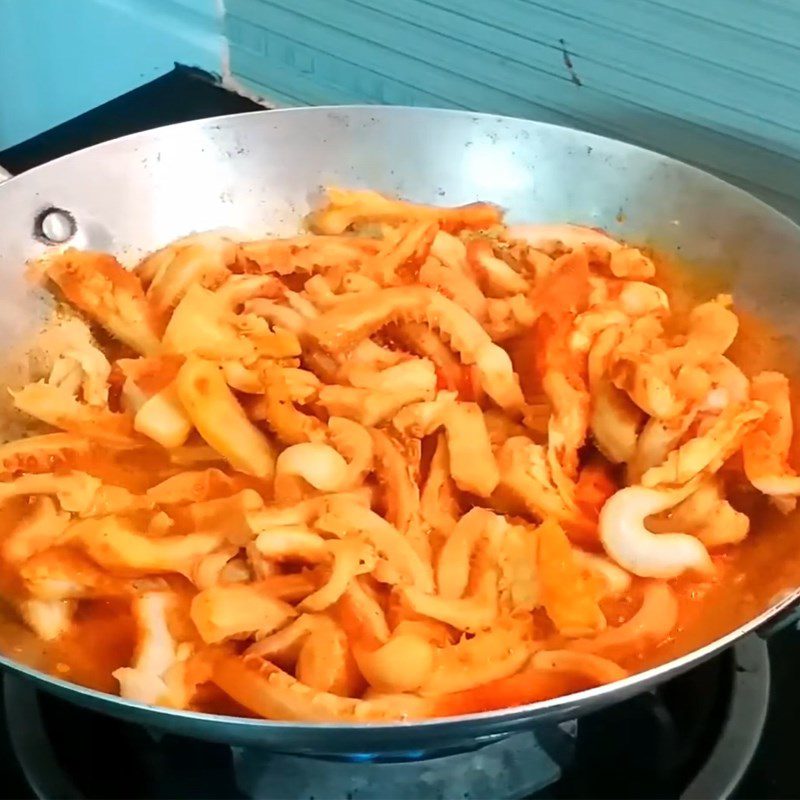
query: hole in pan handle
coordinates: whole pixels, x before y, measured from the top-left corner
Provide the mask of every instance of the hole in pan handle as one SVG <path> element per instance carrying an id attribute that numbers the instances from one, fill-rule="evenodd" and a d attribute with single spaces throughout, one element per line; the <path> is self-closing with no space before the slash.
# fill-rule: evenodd
<path id="1" fill-rule="evenodd" d="M 774 598 L 773 603 L 782 602 L 783 606 L 774 617 L 757 628 L 755 632 L 761 639 L 768 639 L 794 623 L 800 629 L 800 588 L 785 591 L 781 596 Z"/>
<path id="2" fill-rule="evenodd" d="M 49 246 L 63 244 L 70 240 L 77 231 L 77 224 L 72 214 L 68 211 L 57 207 L 51 206 L 38 213 L 34 221 L 34 237 L 44 244 Z"/>

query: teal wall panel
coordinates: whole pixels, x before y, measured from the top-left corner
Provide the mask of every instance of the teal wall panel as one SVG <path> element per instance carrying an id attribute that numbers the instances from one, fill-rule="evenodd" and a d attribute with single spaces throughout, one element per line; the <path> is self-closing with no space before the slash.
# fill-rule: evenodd
<path id="1" fill-rule="evenodd" d="M 800 216 L 800 0 L 444 0 L 226 0 L 226 29 L 231 73 L 245 86 L 278 105 L 363 102 L 460 107 L 562 123 L 629 140 L 703 166 L 754 191 L 782 209 Z"/>
<path id="2" fill-rule="evenodd" d="M 176 62 L 221 73 L 223 45 L 220 8 L 216 0 L 0 0 L 0 149 L 10 146 L 88 110 L 155 78 L 173 68 Z"/>

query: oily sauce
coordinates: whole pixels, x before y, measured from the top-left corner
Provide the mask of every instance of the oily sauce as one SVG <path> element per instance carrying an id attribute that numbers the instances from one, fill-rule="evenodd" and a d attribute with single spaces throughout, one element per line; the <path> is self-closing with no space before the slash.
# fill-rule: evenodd
<path id="1" fill-rule="evenodd" d="M 709 643 L 758 615 L 782 592 L 800 586 L 800 512 L 785 516 L 770 507 L 766 499 L 748 491 L 728 498 L 752 518 L 751 531 L 744 543 L 712 553 L 719 572 L 715 582 L 700 583 L 682 578 L 672 582 L 680 607 L 678 628 L 666 643 L 619 662 L 633 672 L 663 663 Z M 110 675 L 115 668 L 129 664 L 135 652 L 136 632 L 128 601 L 122 598 L 82 601 L 72 629 L 56 643 L 42 643 L 17 620 L 10 605 L 0 604 L 0 652 L 13 659 L 65 679 L 106 692 L 117 693 L 117 681 Z M 162 452 L 140 450 L 120 453 L 102 452 L 80 457 L 65 468 L 84 470 L 104 480 L 138 493 L 179 470 L 204 467 L 174 467 Z M 739 335 L 729 355 L 750 376 L 764 368 L 777 368 L 788 374 L 794 384 L 800 373 L 797 345 L 784 339 L 766 323 L 736 309 L 741 322 Z M 687 309 L 717 293 L 721 289 L 706 278 L 701 282 L 692 276 L 692 271 L 668 259 L 657 258 L 660 284 L 668 289 L 674 309 Z M 636 579 L 628 596 L 602 603 L 610 626 L 621 624 L 635 613 L 640 602 L 642 581 Z M 203 692 L 199 707 L 212 712 L 248 714 L 211 687 Z M 0 531 L 9 531 L 25 508 L 21 502 L 13 501 L 0 510 Z M 12 571 L 0 561 L 0 596 L 8 598 L 19 592 Z M 563 692 L 585 688 L 584 682 L 563 677 Z M 531 395 L 537 390 L 530 375 L 521 370 L 521 380 Z M 795 436 L 793 462 L 800 465 L 800 437 Z M 524 347 L 515 356 L 515 364 L 527 362 Z M 800 420 L 800 404 L 794 396 L 795 420 Z"/>

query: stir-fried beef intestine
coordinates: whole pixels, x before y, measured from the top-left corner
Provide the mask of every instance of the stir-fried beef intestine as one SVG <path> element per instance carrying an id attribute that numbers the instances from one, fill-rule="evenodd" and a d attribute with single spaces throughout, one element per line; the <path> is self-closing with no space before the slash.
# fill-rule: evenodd
<path id="1" fill-rule="evenodd" d="M 207 708 L 228 698 L 259 716 L 282 720 L 378 721 L 448 715 L 526 703 L 621 679 L 647 654 L 674 636 L 680 618 L 676 584 L 702 586 L 725 579 L 719 557 L 750 535 L 750 518 L 730 502 L 729 487 L 763 495 L 785 514 L 794 509 L 800 486 L 789 452 L 793 434 L 788 380 L 777 371 L 748 375 L 727 355 L 740 326 L 731 296 L 714 296 L 681 317 L 673 313 L 649 255 L 597 230 L 570 225 L 505 226 L 500 210 L 486 203 L 443 209 L 392 200 L 372 192 L 334 189 L 297 238 L 236 241 L 214 233 L 188 237 L 150 255 L 128 272 L 112 254 L 66 249 L 30 265 L 30 273 L 72 309 L 71 335 L 42 378 L 12 391 L 15 406 L 47 431 L 0 446 L 0 506 L 10 523 L 0 539 L 5 591 L 31 629 L 55 649 L 80 639 L 80 628 L 99 602 L 124 618 L 132 640 L 109 669 L 123 698 L 178 708 Z"/>

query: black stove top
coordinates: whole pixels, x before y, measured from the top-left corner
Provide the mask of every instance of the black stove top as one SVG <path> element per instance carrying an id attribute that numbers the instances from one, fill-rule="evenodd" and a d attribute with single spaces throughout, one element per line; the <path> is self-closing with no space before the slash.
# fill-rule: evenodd
<path id="1" fill-rule="evenodd" d="M 656 690 L 575 722 L 517 735 L 467 755 L 435 758 L 410 765 L 317 761 L 242 750 L 162 734 L 75 708 L 14 679 L 5 678 L 0 703 L 0 797 L 41 798 L 315 798 L 319 800 L 363 800 L 376 797 L 433 797 L 672 798 L 800 798 L 800 742 L 795 731 L 800 717 L 800 634 L 792 625 L 774 636 L 768 646 L 755 637 Z M 205 74 L 179 67 L 172 73 L 31 140 L 0 153 L 0 163 L 15 174 L 63 154 L 114 137 L 178 121 L 258 109 L 255 103 L 219 88 Z"/>

